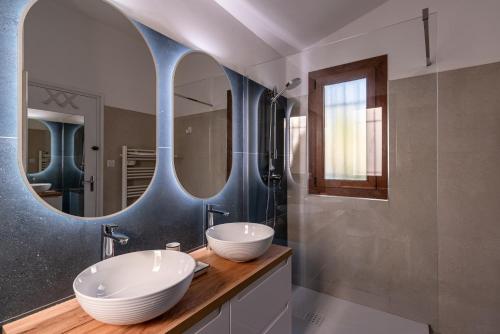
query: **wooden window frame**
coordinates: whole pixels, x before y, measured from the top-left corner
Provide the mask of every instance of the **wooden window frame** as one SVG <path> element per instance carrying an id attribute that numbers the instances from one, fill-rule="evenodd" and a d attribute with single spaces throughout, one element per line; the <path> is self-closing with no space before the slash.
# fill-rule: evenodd
<path id="1" fill-rule="evenodd" d="M 388 74 L 387 55 L 375 57 L 320 70 L 309 73 L 308 87 L 309 91 L 308 106 L 309 158 L 309 177 L 308 188 L 310 194 L 383 199 L 388 199 L 387 125 L 388 121 L 387 112 L 387 92 Z M 327 180 L 324 176 L 324 86 L 358 79 L 367 77 L 367 108 L 381 108 L 382 114 L 382 176 L 368 176 L 366 181 L 342 180 Z"/>

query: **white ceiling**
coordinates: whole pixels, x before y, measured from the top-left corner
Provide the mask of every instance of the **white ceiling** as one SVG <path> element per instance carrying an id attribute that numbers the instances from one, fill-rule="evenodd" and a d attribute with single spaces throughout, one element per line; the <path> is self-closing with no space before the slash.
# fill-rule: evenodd
<path id="1" fill-rule="evenodd" d="M 264 60 L 280 58 L 279 54 L 225 10 L 212 0 L 109 0 L 122 8 L 127 15 L 148 26 L 191 48 L 204 51 L 212 55 L 221 63 L 238 71 L 243 72 L 246 66 L 262 62 Z"/>
<path id="2" fill-rule="evenodd" d="M 142 38 L 133 24 L 124 16 L 117 11 L 114 6 L 104 2 L 101 0 L 51 0 L 51 1 L 68 9 L 76 11 L 90 18 L 108 26 L 122 31 L 130 37 L 142 39 Z"/>
<path id="3" fill-rule="evenodd" d="M 261 0 L 214 0 L 265 41 L 282 55 L 289 55 L 300 51 L 314 44 L 323 38 L 384 3 L 387 0 Z"/>
<path id="4" fill-rule="evenodd" d="M 298 52 L 316 43 L 332 33 L 384 3 L 387 0 L 107 0 L 121 8 L 132 18 L 192 48 L 202 50 L 212 55 L 225 65 L 243 73 L 247 67 L 273 60 Z"/>

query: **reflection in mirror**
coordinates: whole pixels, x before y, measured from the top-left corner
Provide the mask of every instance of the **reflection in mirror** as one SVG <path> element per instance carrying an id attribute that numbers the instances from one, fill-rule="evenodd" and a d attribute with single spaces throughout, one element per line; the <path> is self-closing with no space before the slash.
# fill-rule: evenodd
<path id="1" fill-rule="evenodd" d="M 84 171 L 84 126 L 82 125 L 80 126 L 79 126 L 75 132 L 73 141 L 74 155 L 74 162 L 77 167 L 78 168 L 82 171 Z"/>
<path id="2" fill-rule="evenodd" d="M 307 180 L 307 150 L 307 116 L 302 114 L 301 114 L 299 102 L 295 102 L 291 108 L 288 119 L 285 119 L 285 127 L 288 126 L 288 163 L 290 174 L 295 182 L 299 183 Z"/>
<path id="3" fill-rule="evenodd" d="M 27 164 L 27 173 L 38 173 L 44 171 L 50 163 L 51 157 L 51 134 L 49 129 L 44 121 L 29 117 L 28 114 L 28 142 L 27 147 L 28 151 Z"/>
<path id="4" fill-rule="evenodd" d="M 75 142 L 75 134 L 84 127 L 84 116 L 78 115 L 71 115 L 43 110 L 27 109 L 28 127 L 27 144 L 28 150 L 28 168 L 27 175 L 30 180 L 35 191 L 51 205 L 59 210 L 82 216 L 83 212 L 83 198 L 80 194 L 80 185 L 83 179 L 83 174 L 76 164 L 74 159 L 76 150 L 83 151 L 83 141 Z M 31 171 L 33 152 L 38 152 L 39 164 L 46 166 L 35 172 Z M 33 124 L 43 125 L 46 129 L 43 137 L 38 133 L 32 131 Z M 42 144 L 44 149 L 38 150 Z M 47 158 L 41 158 L 44 153 Z M 46 160 L 50 161 L 50 164 L 46 164 Z M 63 200 L 66 194 L 67 200 Z M 40 139 L 48 140 L 42 142 Z"/>
<path id="5" fill-rule="evenodd" d="M 27 79 L 27 105 L 23 113 L 23 162 L 28 180 L 33 188 L 45 202 L 59 210 L 72 215 L 90 217 L 112 214 L 129 206 L 143 194 L 152 179 L 156 163 L 156 104 L 155 89 L 156 83 L 154 62 L 146 42 L 133 24 L 110 4 L 100 0 L 38 0 L 30 9 L 24 21 L 24 69 Z"/>
<path id="6" fill-rule="evenodd" d="M 184 189 L 194 196 L 200 198 L 206 198 L 214 196 L 224 187 L 231 171 L 232 159 L 232 103 L 230 83 L 223 69 L 211 56 L 198 52 L 193 52 L 185 56 L 179 63 L 175 72 L 174 85 L 174 163 L 177 176 Z"/>

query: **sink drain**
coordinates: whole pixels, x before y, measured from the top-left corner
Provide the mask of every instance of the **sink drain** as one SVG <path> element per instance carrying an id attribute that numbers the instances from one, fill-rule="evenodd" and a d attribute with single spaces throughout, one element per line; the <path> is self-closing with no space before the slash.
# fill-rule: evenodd
<path id="1" fill-rule="evenodd" d="M 298 315 L 300 314 L 294 314 L 294 317 L 305 321 L 307 324 L 318 327 L 323 323 L 324 319 L 324 315 L 321 314 L 316 312 L 305 312 L 305 313 Z"/>

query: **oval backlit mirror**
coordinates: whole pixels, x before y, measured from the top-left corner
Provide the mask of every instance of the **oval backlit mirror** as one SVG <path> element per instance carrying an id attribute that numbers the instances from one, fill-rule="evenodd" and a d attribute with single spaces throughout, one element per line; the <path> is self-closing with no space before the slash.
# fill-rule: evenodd
<path id="1" fill-rule="evenodd" d="M 99 0 L 39 0 L 29 9 L 24 22 L 23 42 L 24 46 L 24 73 L 27 78 L 27 104 L 23 111 L 23 163 L 28 180 L 41 199 L 54 208 L 75 216 L 93 217 L 113 214 L 131 205 L 143 194 L 152 179 L 156 164 L 156 77 L 154 61 L 146 42 L 131 21 L 107 2 Z"/>
<path id="2" fill-rule="evenodd" d="M 232 102 L 230 82 L 223 68 L 209 55 L 199 52 L 192 52 L 182 58 L 176 68 L 174 80 L 174 163 L 177 177 L 184 189 L 194 196 L 200 198 L 208 198 L 214 196 L 224 187 L 230 174 L 232 163 Z"/>

